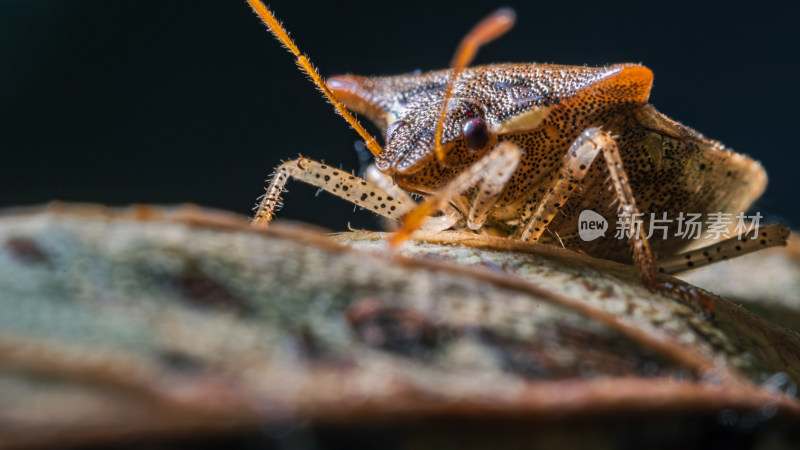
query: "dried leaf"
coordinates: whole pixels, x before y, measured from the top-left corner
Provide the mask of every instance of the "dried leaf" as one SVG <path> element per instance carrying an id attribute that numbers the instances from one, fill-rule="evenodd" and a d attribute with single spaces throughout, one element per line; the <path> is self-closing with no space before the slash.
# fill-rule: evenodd
<path id="1" fill-rule="evenodd" d="M 386 252 L 382 233 L 358 232 L 326 237 L 298 226 L 252 230 L 243 217 L 190 207 L 169 209 L 142 206 L 120 211 L 92 206 L 54 206 L 46 209 L 10 211 L 0 218 L 0 448 L 115 442 L 130 437 L 210 433 L 291 423 L 310 423 L 336 428 L 440 419 L 516 425 L 513 442 L 531 442 L 530 427 L 550 423 L 562 424 L 536 436 L 563 442 L 604 441 L 609 435 L 559 433 L 585 422 L 626 418 L 709 417 L 721 424 L 758 424 L 780 434 L 800 419 L 800 405 L 794 396 L 800 376 L 800 337 L 725 300 L 717 299 L 714 319 L 703 319 L 695 305 L 644 290 L 631 268 L 556 248 L 460 233 L 419 234 L 398 256 Z M 454 436 L 418 425 L 405 445 L 438 447 L 442 440 L 453 443 Z M 493 431 L 485 426 L 471 426 L 464 444 L 477 449 Z"/>

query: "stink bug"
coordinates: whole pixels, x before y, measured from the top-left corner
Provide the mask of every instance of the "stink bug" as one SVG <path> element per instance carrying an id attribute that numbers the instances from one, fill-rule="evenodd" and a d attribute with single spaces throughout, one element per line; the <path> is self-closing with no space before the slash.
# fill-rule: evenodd
<path id="1" fill-rule="evenodd" d="M 298 63 L 339 112 L 362 137 L 376 160 L 368 181 L 302 157 L 279 166 L 259 204 L 253 224 L 265 227 L 280 204 L 280 195 L 289 177 L 304 181 L 402 224 L 389 241 L 393 247 L 401 243 L 417 228 L 470 230 L 522 240 L 560 245 L 601 258 L 634 263 L 646 287 L 678 291 L 698 300 L 698 291 L 660 279 L 657 271 L 674 272 L 787 242 L 788 231 L 780 223 L 698 247 L 692 240 L 679 238 L 685 213 L 744 219 L 743 213 L 764 191 L 767 175 L 759 163 L 664 116 L 648 103 L 653 73 L 639 64 L 617 64 L 604 67 L 567 66 L 544 64 L 502 64 L 468 67 L 478 48 L 511 28 L 515 19 L 512 10 L 501 9 L 480 22 L 462 41 L 450 69 L 420 74 L 381 77 L 339 76 L 324 81 L 267 8 L 258 0 L 247 0 L 277 38 L 296 56 Z M 605 220 L 607 228 L 621 230 L 623 239 L 583 239 L 579 231 L 581 214 L 587 211 Z M 382 148 L 347 110 L 367 116 L 385 132 L 385 144 Z M 660 226 L 665 239 L 649 239 L 644 217 L 678 218 Z M 417 204 L 409 194 L 422 195 L 425 199 Z"/>

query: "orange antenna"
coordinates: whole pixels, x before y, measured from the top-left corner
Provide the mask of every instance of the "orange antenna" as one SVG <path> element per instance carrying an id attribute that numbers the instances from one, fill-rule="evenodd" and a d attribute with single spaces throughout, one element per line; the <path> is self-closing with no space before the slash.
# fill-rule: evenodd
<path id="1" fill-rule="evenodd" d="M 452 63 L 452 70 L 446 90 L 441 112 L 437 122 L 434 145 L 435 154 L 440 161 L 444 161 L 444 151 L 441 145 L 444 121 L 455 82 L 461 73 L 472 61 L 480 47 L 498 38 L 513 27 L 516 15 L 512 8 L 501 8 L 484 19 L 473 28 L 461 42 L 454 56 Z"/>
<path id="2" fill-rule="evenodd" d="M 377 142 L 333 94 L 328 88 L 320 75 L 310 62 L 306 56 L 301 53 L 286 31 L 280 23 L 260 0 L 247 0 L 251 7 L 257 13 L 273 34 L 297 59 L 297 63 L 304 72 L 310 77 L 312 81 L 317 87 L 327 98 L 337 111 L 364 140 L 366 145 L 373 155 L 376 156 L 382 151 L 381 147 Z"/>

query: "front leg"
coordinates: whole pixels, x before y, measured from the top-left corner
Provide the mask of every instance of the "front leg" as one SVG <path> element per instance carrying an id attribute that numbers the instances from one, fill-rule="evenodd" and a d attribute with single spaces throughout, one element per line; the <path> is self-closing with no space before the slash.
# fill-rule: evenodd
<path id="1" fill-rule="evenodd" d="M 436 192 L 428 197 L 407 215 L 403 220 L 402 226 L 389 238 L 390 247 L 396 247 L 409 238 L 414 231 L 420 228 L 425 220 L 434 214 L 446 208 L 452 200 L 472 187 L 479 186 L 479 190 L 468 213 L 468 220 L 470 228 L 479 228 L 485 219 L 488 211 L 494 204 L 522 158 L 522 149 L 509 141 L 501 141 L 493 149 Z"/>
<path id="2" fill-rule="evenodd" d="M 293 178 L 315 186 L 340 197 L 350 202 L 388 218 L 398 220 L 417 205 L 407 195 L 403 197 L 393 196 L 374 184 L 357 177 L 348 172 L 325 165 L 303 157 L 294 160 L 285 162 L 278 167 L 257 207 L 257 211 L 252 224 L 257 227 L 266 227 L 282 204 L 280 196 L 289 178 Z"/>

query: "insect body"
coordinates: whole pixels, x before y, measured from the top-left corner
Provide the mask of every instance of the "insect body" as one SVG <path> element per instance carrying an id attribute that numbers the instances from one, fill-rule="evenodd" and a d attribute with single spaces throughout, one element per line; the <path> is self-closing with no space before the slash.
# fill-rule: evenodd
<path id="1" fill-rule="evenodd" d="M 760 228 L 758 238 L 740 236 L 686 253 L 694 241 L 674 238 L 681 224 L 676 220 L 662 227 L 664 239 L 647 239 L 643 218 L 652 213 L 673 219 L 687 213 L 736 215 L 747 208 L 764 190 L 767 176 L 760 164 L 660 114 L 648 102 L 653 75 L 649 69 L 633 63 L 598 68 L 536 64 L 502 64 L 465 68 L 478 46 L 502 33 L 514 20 L 508 11 L 499 11 L 475 28 L 460 46 L 452 69 L 421 74 L 381 77 L 337 76 L 323 83 L 315 71 L 312 76 L 341 113 L 344 106 L 371 119 L 385 131 L 385 146 L 381 149 L 348 113 L 345 118 L 364 136 L 374 156 L 381 186 L 303 158 L 280 166 L 259 207 L 254 223 L 261 226 L 270 220 L 289 176 L 306 181 L 387 217 L 402 220 L 402 225 L 391 241 L 396 244 L 407 238 L 414 229 L 435 224 L 498 234 L 521 240 L 556 243 L 602 258 L 635 263 L 644 282 L 653 289 L 665 286 L 658 278 L 654 254 L 668 257 L 662 267 L 671 272 L 786 242 L 787 231 L 781 224 Z M 578 222 L 582 212 L 589 210 L 605 219 L 612 230 L 627 222 L 627 239 L 581 239 Z M 275 33 L 297 56 L 301 67 L 306 62 L 268 11 L 255 0 L 249 0 Z M 450 212 L 437 221 L 425 219 L 442 210 Z M 426 200 L 415 204 L 407 193 L 422 194 Z"/>
<path id="2" fill-rule="evenodd" d="M 664 213 L 675 218 L 682 212 L 741 212 L 761 194 L 767 181 L 764 170 L 757 162 L 731 151 L 658 113 L 647 101 L 652 79 L 651 70 L 634 64 L 598 68 L 527 64 L 504 64 L 467 69 L 455 83 L 443 133 L 446 158 L 441 164 L 434 155 L 434 128 L 449 75 L 447 70 L 422 75 L 370 78 L 349 76 L 332 78 L 328 83 L 349 108 L 367 116 L 386 131 L 386 146 L 376 158 L 376 168 L 392 177 L 400 187 L 410 192 L 434 194 L 502 143 L 509 143 L 522 151 L 517 166 L 484 217 L 475 217 L 475 200 L 483 196 L 476 185 L 450 200 L 467 219 L 468 228 L 491 227 L 509 236 L 554 242 L 609 259 L 625 261 L 631 257 L 627 241 L 618 239 L 581 240 L 578 235 L 579 212 L 590 209 L 617 223 L 617 193 L 608 187 L 609 167 L 601 161 L 593 162 L 602 150 L 582 159 L 567 152 L 582 135 L 600 147 L 611 135 L 625 171 L 639 211 Z M 541 220 L 535 221 L 536 211 L 561 177 L 570 178 L 569 170 L 574 170 L 565 201 L 554 197 L 552 214 L 540 214 Z M 683 249 L 689 242 L 680 239 L 652 240 L 653 251 L 671 255 Z M 675 235 L 674 222 L 668 234 Z M 482 130 L 473 131 L 476 122 Z"/>

